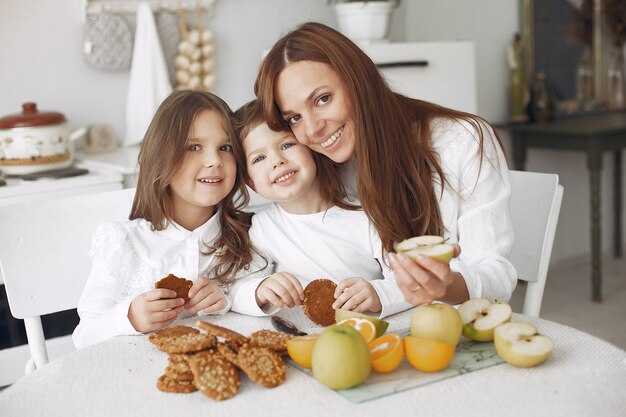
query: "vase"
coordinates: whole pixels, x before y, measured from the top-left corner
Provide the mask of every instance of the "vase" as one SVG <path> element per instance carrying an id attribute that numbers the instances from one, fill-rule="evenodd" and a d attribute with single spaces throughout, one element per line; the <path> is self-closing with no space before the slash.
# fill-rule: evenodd
<path id="1" fill-rule="evenodd" d="M 576 98 L 580 108 L 586 108 L 594 99 L 593 61 L 592 56 L 591 49 L 589 46 L 585 46 L 576 70 Z"/>
<path id="2" fill-rule="evenodd" d="M 392 11 L 395 7 L 395 3 L 386 1 L 372 1 L 368 2 L 357 2 L 341 3 L 334 5 L 335 12 L 338 22 L 340 32 L 352 40 L 361 43 L 388 42 Z"/>
<path id="3" fill-rule="evenodd" d="M 626 74 L 624 62 L 623 45 L 615 45 L 612 51 L 608 69 L 608 98 L 607 105 L 609 110 L 613 111 L 617 111 L 626 109 Z"/>
<path id="4" fill-rule="evenodd" d="M 531 94 L 531 113 L 535 122 L 545 122 L 553 119 L 554 104 L 550 93 L 548 87 L 545 73 L 541 72 L 536 74 L 533 84 Z"/>

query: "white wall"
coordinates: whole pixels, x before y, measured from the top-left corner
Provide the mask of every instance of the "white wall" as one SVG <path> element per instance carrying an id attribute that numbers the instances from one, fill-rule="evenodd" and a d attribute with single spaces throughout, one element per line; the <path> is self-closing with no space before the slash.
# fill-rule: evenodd
<path id="1" fill-rule="evenodd" d="M 75 127 L 95 122 L 110 122 L 119 134 L 124 131 L 124 111 L 128 72 L 108 73 L 93 70 L 84 64 L 82 58 L 82 0 L 0 0 L 0 116 L 18 112 L 22 102 L 33 100 L 43 109 L 62 110 Z M 474 0 L 470 1 L 446 0 L 405 0 L 394 16 L 392 39 L 413 41 L 462 39 L 475 41 L 477 51 L 478 113 L 492 122 L 501 123 L 506 120 L 506 90 L 508 75 L 505 57 L 506 46 L 519 27 L 518 0 Z M 298 23 L 308 20 L 316 20 L 336 27 L 336 20 L 326 0 L 217 0 L 215 15 L 208 25 L 216 34 L 217 74 L 218 81 L 216 92 L 235 108 L 252 98 L 252 88 L 262 51 L 270 47 L 277 38 Z M 584 156 L 580 153 L 534 150 L 529 152 L 527 170 L 559 173 L 566 190 L 553 253 L 553 262 L 578 257 L 589 253 L 589 222 L 588 183 Z M 606 156 L 603 180 L 603 243 L 608 249 L 611 239 L 610 159 Z M 503 133 L 504 145 L 510 149 L 510 139 Z"/>
<path id="2" fill-rule="evenodd" d="M 109 73 L 92 69 L 83 62 L 82 19 L 83 0 L 50 1 L 46 0 L 0 0 L 0 50 L 2 54 L 0 61 L 0 116 L 21 112 L 21 103 L 36 100 L 40 109 L 62 111 L 75 127 L 95 122 L 109 122 L 120 136 L 125 130 L 125 101 L 129 72 Z M 332 9 L 325 0 L 294 1 L 290 0 L 216 0 L 215 16 L 206 25 L 215 32 L 216 44 L 217 81 L 216 92 L 235 109 L 253 97 L 253 86 L 262 52 L 270 47 L 282 35 L 299 23 L 310 20 L 318 21 L 336 27 L 336 21 Z M 397 13 L 394 20 L 393 39 L 400 39 L 403 35 L 403 13 Z"/>

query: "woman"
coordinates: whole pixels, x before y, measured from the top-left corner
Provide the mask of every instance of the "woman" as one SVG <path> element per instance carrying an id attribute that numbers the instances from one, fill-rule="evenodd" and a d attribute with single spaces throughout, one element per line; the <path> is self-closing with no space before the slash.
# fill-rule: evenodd
<path id="1" fill-rule="evenodd" d="M 489 125 L 479 117 L 406 97 L 391 90 L 367 55 L 350 40 L 335 30 L 319 23 L 305 23 L 279 40 L 264 59 L 255 84 L 255 93 L 261 102 L 268 125 L 273 129 L 289 127 L 300 142 L 343 166 L 345 187 L 360 199 L 363 209 L 378 231 L 399 285 L 407 301 L 419 305 L 436 300 L 454 304 L 479 296 L 506 300 L 510 298 L 516 282 L 516 271 L 507 258 L 513 243 L 513 235 L 509 212 L 510 179 L 499 139 Z M 405 256 L 392 253 L 394 243 L 406 238 L 425 234 L 442 235 L 463 248 L 463 252 L 447 266 L 431 259 L 421 259 L 419 265 Z"/>

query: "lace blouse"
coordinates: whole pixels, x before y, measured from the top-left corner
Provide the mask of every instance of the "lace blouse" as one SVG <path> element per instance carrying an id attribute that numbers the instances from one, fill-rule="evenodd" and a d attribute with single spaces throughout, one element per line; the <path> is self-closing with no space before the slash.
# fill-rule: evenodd
<path id="1" fill-rule="evenodd" d="M 132 300 L 141 294 L 154 288 L 155 282 L 170 274 L 195 281 L 209 269 L 214 257 L 201 254 L 207 250 L 206 244 L 211 245 L 220 234 L 219 215 L 214 215 L 211 219 L 193 231 L 189 231 L 172 222 L 163 231 L 153 231 L 150 222 L 140 219 L 125 222 L 105 223 L 100 225 L 94 233 L 89 253 L 92 260 L 92 268 L 78 306 L 80 322 L 73 334 L 73 342 L 78 349 L 107 339 L 114 336 L 138 334 L 128 319 L 128 310 Z M 228 311 L 232 303 L 228 299 L 228 306 L 221 313 Z"/>

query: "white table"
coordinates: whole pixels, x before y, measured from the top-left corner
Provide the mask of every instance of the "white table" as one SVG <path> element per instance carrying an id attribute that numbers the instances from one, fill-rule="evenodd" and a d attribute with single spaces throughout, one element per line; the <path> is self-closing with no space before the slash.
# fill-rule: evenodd
<path id="1" fill-rule="evenodd" d="M 537 368 L 521 369 L 502 364 L 363 403 L 354 404 L 297 369 L 288 366 L 286 383 L 274 389 L 262 389 L 243 376 L 240 391 L 234 398 L 218 403 L 198 392 L 190 394 L 167 394 L 156 389 L 155 384 L 167 364 L 166 354 L 153 347 L 144 336 L 118 337 L 56 360 L 0 393 L 0 416 L 150 416 L 218 416 L 222 417 L 247 416 L 342 416 L 485 416 L 626 416 L 626 352 L 602 340 L 577 330 L 549 321 L 517 315 L 513 319 L 534 323 L 542 333 L 553 338 L 556 348 L 549 360 Z M 247 335 L 259 328 L 271 328 L 269 318 L 255 318 L 229 313 L 223 317 L 211 320 Z M 406 312 L 392 318 L 391 331 L 408 327 L 410 313 Z"/>

